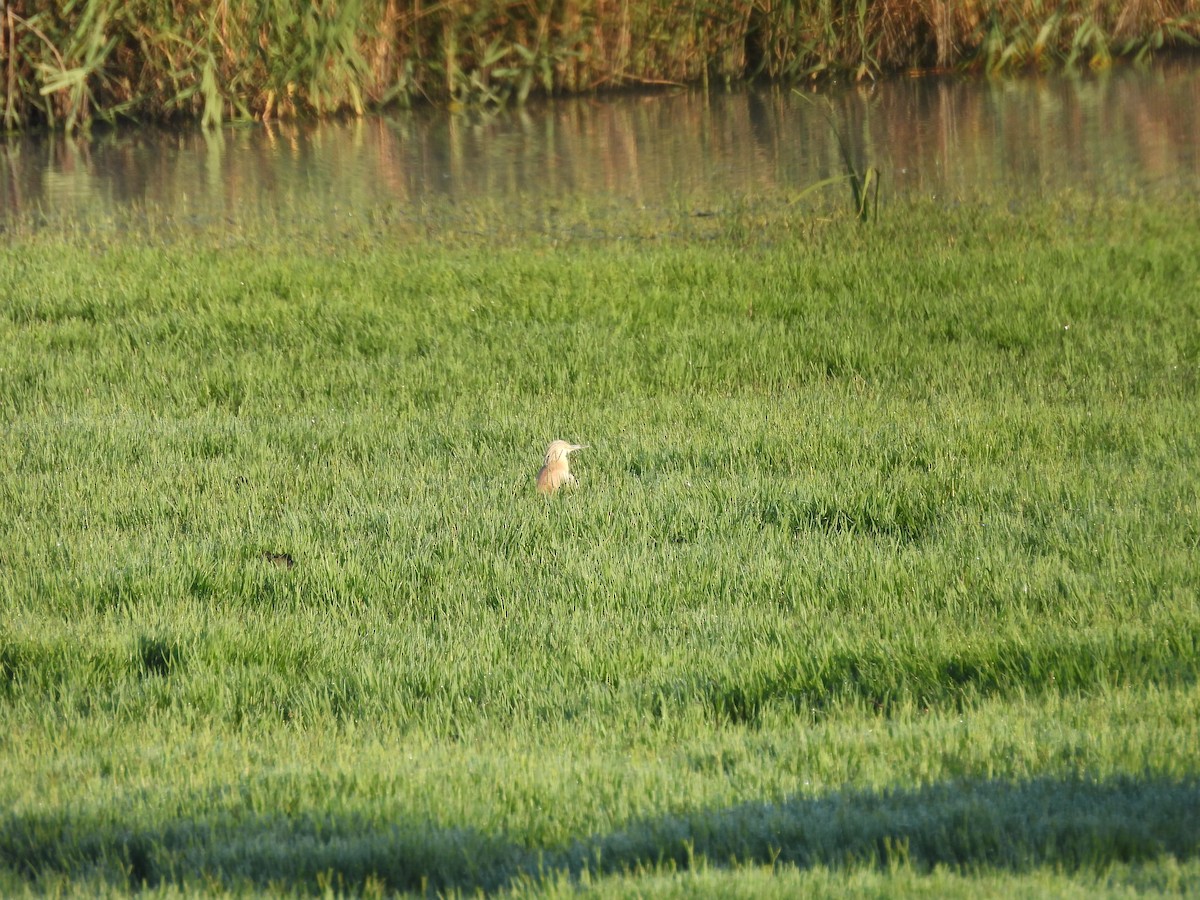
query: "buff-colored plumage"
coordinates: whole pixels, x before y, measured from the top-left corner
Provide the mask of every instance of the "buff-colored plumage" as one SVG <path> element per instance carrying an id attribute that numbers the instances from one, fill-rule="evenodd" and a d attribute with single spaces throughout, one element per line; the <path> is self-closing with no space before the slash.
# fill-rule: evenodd
<path id="1" fill-rule="evenodd" d="M 569 454 L 580 449 L 585 449 L 588 445 L 577 445 L 561 440 L 555 440 L 548 446 L 545 456 L 543 465 L 537 476 L 537 489 L 544 494 L 551 494 L 564 484 L 575 484 L 575 479 L 569 469 Z"/>

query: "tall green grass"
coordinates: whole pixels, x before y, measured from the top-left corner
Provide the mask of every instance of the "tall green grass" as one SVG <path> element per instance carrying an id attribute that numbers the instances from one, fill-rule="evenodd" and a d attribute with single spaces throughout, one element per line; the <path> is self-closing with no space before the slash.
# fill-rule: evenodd
<path id="1" fill-rule="evenodd" d="M 0 467 L 0 884 L 6 892 L 354 891 L 719 892 L 1196 889 L 1200 830 L 1199 570 L 1197 209 L 1183 200 L 1099 200 L 1067 194 L 1038 206 L 892 204 L 869 224 L 758 200 L 706 219 L 649 211 L 429 209 L 420 222 L 382 211 L 333 228 L 244 221 L 207 233 L 169 224 L 16 228 L 0 255 Z M 592 445 L 572 460 L 581 486 L 545 500 L 532 487 L 546 442 L 557 436 Z"/>
<path id="2" fill-rule="evenodd" d="M 903 69 L 972 67 L 997 72 L 1023 67 L 1102 67 L 1119 57 L 1144 61 L 1159 51 L 1193 46 L 1200 35 L 1200 8 L 1195 0 L 1157 0 L 1153 3 L 1030 0 L 1019 4 L 981 0 L 939 4 L 921 0 L 789 0 L 771 3 L 724 0 L 660 3 L 571 0 L 560 3 L 502 0 L 432 3 L 373 0 L 322 0 L 298 4 L 285 0 L 242 4 L 129 0 L 73 0 L 58 4 L 10 0 L 0 14 L 2 123 L 9 130 L 44 125 L 70 129 L 96 120 L 185 118 L 215 125 L 227 118 L 321 115 L 424 100 L 478 104 L 523 103 L 532 93 L 561 94 L 631 86 L 735 81 L 758 76 L 790 81 L 835 75 L 864 79 Z"/>

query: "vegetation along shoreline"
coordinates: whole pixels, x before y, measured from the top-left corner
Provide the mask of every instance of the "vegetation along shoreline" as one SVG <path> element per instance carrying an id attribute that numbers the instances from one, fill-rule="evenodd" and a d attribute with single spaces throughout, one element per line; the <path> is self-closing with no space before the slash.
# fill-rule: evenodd
<path id="1" fill-rule="evenodd" d="M 521 104 L 531 95 L 563 95 L 634 86 L 728 83 L 758 78 L 787 83 L 833 77 L 864 79 L 911 70 L 973 70 L 994 74 L 1025 70 L 1101 68 L 1120 58 L 1142 63 L 1157 53 L 1195 48 L 1200 37 L 1200 0 L 1127 3 L 1110 0 L 1032 0 L 1019 4 L 982 0 L 799 0 L 782 4 L 747 0 L 675 0 L 665 3 L 600 0 L 497 0 L 481 3 L 424 3 L 419 0 L 317 0 L 311 3 L 208 4 L 194 0 L 91 0 L 47 5 L 37 0 L 6 0 L 0 4 L 0 119 L 5 132 L 47 127 L 74 130 L 99 121 L 201 121 L 209 127 L 230 119 L 331 115 L 423 103 L 482 105 Z"/>

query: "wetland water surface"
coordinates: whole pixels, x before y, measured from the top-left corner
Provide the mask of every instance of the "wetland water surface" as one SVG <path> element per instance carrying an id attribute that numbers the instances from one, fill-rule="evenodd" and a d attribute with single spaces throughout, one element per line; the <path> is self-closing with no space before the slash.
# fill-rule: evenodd
<path id="1" fill-rule="evenodd" d="M 857 167 L 877 166 L 882 176 L 883 199 L 914 192 L 952 200 L 982 193 L 1032 196 L 1073 186 L 1092 191 L 1194 190 L 1200 166 L 1200 65 L 1180 61 L 1144 70 L 1125 68 L 1105 73 L 1006 80 L 913 78 L 805 93 L 782 88 L 703 92 L 686 91 L 557 100 L 521 110 L 459 114 L 425 110 L 339 122 L 229 125 L 216 134 L 132 127 L 87 138 L 56 135 L 12 138 L 0 145 L 0 217 L 41 215 L 102 220 L 128 206 L 207 224 L 237 214 L 330 218 L 383 207 L 405 210 L 429 202 L 480 200 L 522 204 L 599 199 L 652 207 L 777 192 L 789 197 L 844 171 L 834 124 Z"/>

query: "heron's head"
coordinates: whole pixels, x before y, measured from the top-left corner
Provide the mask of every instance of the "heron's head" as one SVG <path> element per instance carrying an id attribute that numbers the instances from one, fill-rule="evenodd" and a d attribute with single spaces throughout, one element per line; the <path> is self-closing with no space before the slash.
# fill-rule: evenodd
<path id="1" fill-rule="evenodd" d="M 565 459 L 569 456 L 570 453 L 581 449 L 586 449 L 588 445 L 577 445 L 561 440 L 555 440 L 548 447 L 545 455 L 544 464 L 548 465 L 554 462 Z"/>

